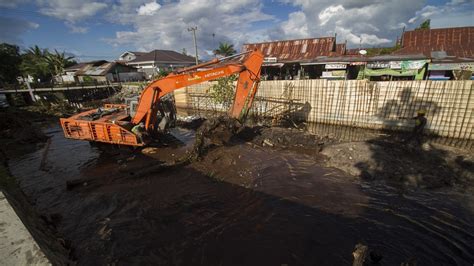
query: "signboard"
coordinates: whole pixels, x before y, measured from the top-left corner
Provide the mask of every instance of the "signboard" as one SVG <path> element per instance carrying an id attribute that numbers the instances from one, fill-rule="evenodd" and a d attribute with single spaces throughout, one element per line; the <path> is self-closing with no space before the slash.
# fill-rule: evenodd
<path id="1" fill-rule="evenodd" d="M 386 61 L 373 61 L 375 62 L 371 62 L 367 63 L 367 68 L 390 68 L 390 62 Z"/>
<path id="2" fill-rule="evenodd" d="M 401 68 L 405 70 L 413 70 L 422 68 L 427 62 L 426 60 L 412 60 L 410 61 L 402 61 L 401 64 Z"/>
<path id="3" fill-rule="evenodd" d="M 428 70 L 474 70 L 474 62 L 468 62 L 464 63 L 433 63 L 429 64 Z"/>
<path id="4" fill-rule="evenodd" d="M 346 69 L 347 65 L 342 63 L 329 63 L 325 65 L 325 69 Z"/>
<path id="5" fill-rule="evenodd" d="M 322 74 L 323 79 L 324 78 L 335 77 L 343 77 L 341 78 L 345 77 L 346 74 L 345 71 L 326 71 L 322 72 Z"/>
<path id="6" fill-rule="evenodd" d="M 368 68 L 375 69 L 397 69 L 410 70 L 414 70 L 422 68 L 427 62 L 427 60 L 409 60 L 405 61 L 379 61 L 369 62 L 367 65 Z"/>
<path id="7" fill-rule="evenodd" d="M 277 62 L 277 58 L 275 57 L 265 57 L 263 61 L 265 63 L 275 63 Z"/>
<path id="8" fill-rule="evenodd" d="M 390 61 L 390 68 L 393 69 L 402 69 L 402 62 L 400 61 Z"/>

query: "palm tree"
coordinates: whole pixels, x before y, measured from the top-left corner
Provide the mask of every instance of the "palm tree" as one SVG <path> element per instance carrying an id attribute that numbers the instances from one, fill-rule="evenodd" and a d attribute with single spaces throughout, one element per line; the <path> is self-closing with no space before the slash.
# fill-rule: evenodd
<path id="1" fill-rule="evenodd" d="M 66 57 L 64 52 L 60 53 L 55 49 L 55 53 L 48 53 L 45 58 L 49 65 L 52 69 L 53 71 L 53 75 L 60 75 L 64 72 L 64 68 L 69 65 L 72 61 L 71 61 L 74 57 L 75 56 L 70 56 Z"/>
<path id="2" fill-rule="evenodd" d="M 47 63 L 46 58 L 49 53 L 47 49 L 42 49 L 36 45 L 29 48 L 22 56 L 23 59 L 20 68 L 24 74 L 33 76 L 36 79 L 45 80 L 49 77 L 51 73 L 48 62 Z"/>
<path id="3" fill-rule="evenodd" d="M 218 49 L 214 50 L 214 52 L 216 55 L 220 55 L 226 57 L 224 56 L 229 56 L 235 54 L 236 52 L 236 51 L 233 44 L 225 43 L 220 42 L 219 45 Z"/>

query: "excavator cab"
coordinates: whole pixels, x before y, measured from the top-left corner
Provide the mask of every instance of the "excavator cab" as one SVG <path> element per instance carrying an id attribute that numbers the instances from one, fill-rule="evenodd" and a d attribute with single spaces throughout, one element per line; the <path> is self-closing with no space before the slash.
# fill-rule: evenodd
<path id="1" fill-rule="evenodd" d="M 239 120 L 245 119 L 255 97 L 260 79 L 260 72 L 263 61 L 263 55 L 258 51 L 251 51 L 240 54 L 211 61 L 191 67 L 182 69 L 149 83 L 138 98 L 126 99 L 125 104 L 107 104 L 103 107 L 83 112 L 67 118 L 61 118 L 60 121 L 66 138 L 103 142 L 113 144 L 136 146 L 144 146 L 142 139 L 133 129 L 138 126 L 143 125 L 148 135 L 153 135 L 154 132 L 165 131 L 176 122 L 176 109 L 174 105 L 173 91 L 184 87 L 236 74 L 240 75 L 237 82 L 234 100 L 228 115 Z"/>
<path id="2" fill-rule="evenodd" d="M 139 96 L 135 96 L 135 97 L 126 98 L 125 100 L 125 104 L 127 107 L 127 114 L 131 117 L 133 117 L 135 115 L 138 105 L 139 100 Z"/>

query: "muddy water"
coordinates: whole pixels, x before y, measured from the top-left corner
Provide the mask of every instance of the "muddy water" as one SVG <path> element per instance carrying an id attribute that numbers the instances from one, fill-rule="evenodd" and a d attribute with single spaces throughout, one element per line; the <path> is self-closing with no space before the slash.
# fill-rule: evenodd
<path id="1" fill-rule="evenodd" d="M 27 196 L 35 202 L 37 208 L 46 214 L 55 214 L 58 229 L 72 244 L 79 265 L 115 263 L 122 264 L 195 265 L 350 265 L 352 260 L 352 250 L 357 243 L 363 242 L 383 256 L 382 265 L 398 265 L 412 257 L 417 259 L 419 265 L 471 265 L 474 261 L 474 201 L 472 193 L 456 189 L 432 191 L 422 190 L 416 191 L 402 190 L 379 183 L 364 183 L 333 169 L 319 167 L 320 157 L 258 147 L 244 143 L 212 150 L 200 161 L 183 167 L 138 177 L 136 171 L 179 157 L 189 149 L 192 132 L 184 130 L 175 131 L 176 136 L 188 145 L 172 145 L 145 154 L 127 151 L 101 151 L 85 142 L 64 139 L 58 128 L 51 128 L 46 132 L 53 137 L 45 160 L 43 149 L 10 160 L 10 169 L 19 180 Z M 65 181 L 85 177 L 94 179 L 86 184 L 71 191 L 66 190 Z M 45 162 L 44 170 L 40 170 L 41 160 Z"/>

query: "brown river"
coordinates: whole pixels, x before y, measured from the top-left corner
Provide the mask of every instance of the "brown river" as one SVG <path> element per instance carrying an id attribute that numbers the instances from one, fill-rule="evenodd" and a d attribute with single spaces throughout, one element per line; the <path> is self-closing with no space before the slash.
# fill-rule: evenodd
<path id="1" fill-rule="evenodd" d="M 172 145 L 146 153 L 123 151 L 104 152 L 86 142 L 65 139 L 59 127 L 50 127 L 45 132 L 52 137 L 46 160 L 44 148 L 9 160 L 9 167 L 27 196 L 41 213 L 54 216 L 57 229 L 73 245 L 73 254 L 79 265 L 150 265 L 351 265 L 354 246 L 358 243 L 364 243 L 383 257 L 380 265 L 398 265 L 414 257 L 420 265 L 474 265 L 474 195 L 465 189 L 415 190 L 391 186 L 380 182 L 365 182 L 333 169 L 321 167 L 322 156 L 255 146 L 244 142 L 211 150 L 202 160 L 185 166 L 143 175 L 135 174 L 147 168 L 177 158 L 191 147 L 193 131 L 177 129 L 172 132 L 185 145 Z M 91 181 L 71 190 L 66 190 L 66 181 L 87 177 Z"/>

